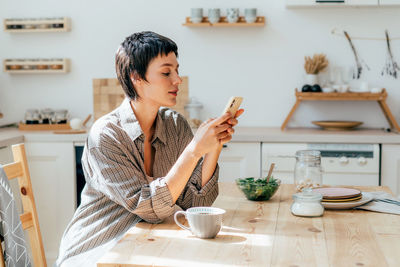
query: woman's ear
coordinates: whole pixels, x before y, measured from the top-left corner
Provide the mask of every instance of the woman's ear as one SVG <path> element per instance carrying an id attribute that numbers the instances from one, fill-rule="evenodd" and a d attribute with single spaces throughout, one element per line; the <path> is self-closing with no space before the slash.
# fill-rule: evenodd
<path id="1" fill-rule="evenodd" d="M 130 78 L 132 82 L 133 85 L 136 86 L 140 85 L 142 82 L 142 80 L 137 73 L 131 73 Z"/>

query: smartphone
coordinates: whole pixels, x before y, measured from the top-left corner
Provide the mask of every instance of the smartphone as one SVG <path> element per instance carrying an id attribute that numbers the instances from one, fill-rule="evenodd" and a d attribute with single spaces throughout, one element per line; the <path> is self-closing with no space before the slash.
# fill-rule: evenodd
<path id="1" fill-rule="evenodd" d="M 232 96 L 228 102 L 222 114 L 224 114 L 227 112 L 228 112 L 234 117 L 242 102 L 243 98 L 244 97 Z"/>

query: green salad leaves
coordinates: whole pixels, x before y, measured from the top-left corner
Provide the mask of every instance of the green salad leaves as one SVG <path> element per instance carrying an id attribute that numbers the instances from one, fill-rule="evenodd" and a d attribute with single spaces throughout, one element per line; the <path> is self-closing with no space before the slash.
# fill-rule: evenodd
<path id="1" fill-rule="evenodd" d="M 268 183 L 266 178 L 254 179 L 254 177 L 250 177 L 248 178 L 242 178 L 236 179 L 236 183 L 238 186 L 249 200 L 257 201 L 268 200 L 276 191 L 280 185 L 280 181 L 271 177 Z"/>

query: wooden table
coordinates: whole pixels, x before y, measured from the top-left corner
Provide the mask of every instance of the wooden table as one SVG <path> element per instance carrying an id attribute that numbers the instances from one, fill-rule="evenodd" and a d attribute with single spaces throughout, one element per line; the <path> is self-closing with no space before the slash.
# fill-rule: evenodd
<path id="1" fill-rule="evenodd" d="M 193 237 L 190 232 L 179 228 L 170 218 L 161 224 L 140 223 L 130 229 L 118 244 L 100 259 L 97 266 L 101 267 L 120 266 L 296 266 L 400 266 L 400 216 L 359 210 L 325 210 L 323 217 L 313 218 L 305 218 L 292 215 L 290 209 L 294 185 L 282 185 L 275 196 L 267 202 L 254 202 L 246 200 L 234 184 L 221 183 L 219 196 L 213 206 L 227 210 L 224 219 L 224 226 L 216 239 L 201 239 Z M 390 192 L 387 187 L 358 187 L 364 191 L 384 190 Z"/>

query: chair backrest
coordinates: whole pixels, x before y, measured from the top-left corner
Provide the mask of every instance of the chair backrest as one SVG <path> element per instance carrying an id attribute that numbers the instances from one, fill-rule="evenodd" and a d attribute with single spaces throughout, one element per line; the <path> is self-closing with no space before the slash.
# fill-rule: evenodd
<path id="1" fill-rule="evenodd" d="M 45 256 L 38 218 L 35 204 L 27 161 L 24 144 L 18 144 L 12 146 L 14 162 L 4 165 L 3 167 L 8 178 L 10 180 L 18 178 L 19 189 L 21 197 L 24 213 L 20 215 L 22 226 L 23 229 L 28 231 L 29 239 L 32 252 L 34 267 L 47 267 Z M 0 258 L 1 262 L 5 260 Z"/>

